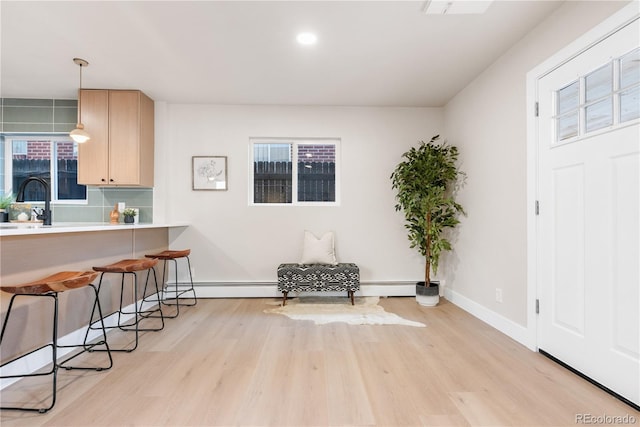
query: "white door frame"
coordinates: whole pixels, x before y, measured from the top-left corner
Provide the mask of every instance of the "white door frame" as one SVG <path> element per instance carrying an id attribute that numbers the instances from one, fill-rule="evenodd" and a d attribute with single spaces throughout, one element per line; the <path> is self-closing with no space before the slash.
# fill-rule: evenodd
<path id="1" fill-rule="evenodd" d="M 538 249 L 537 233 L 536 202 L 538 198 L 538 165 L 537 148 L 538 142 L 536 108 L 538 97 L 537 89 L 539 80 L 546 75 L 590 48 L 640 16 L 640 2 L 632 0 L 632 2 L 536 67 L 527 74 L 527 207 L 527 325 L 528 339 L 526 344 L 531 350 L 538 351 L 537 334 L 536 302 L 537 298 L 537 274 L 538 262 L 536 256 Z"/>

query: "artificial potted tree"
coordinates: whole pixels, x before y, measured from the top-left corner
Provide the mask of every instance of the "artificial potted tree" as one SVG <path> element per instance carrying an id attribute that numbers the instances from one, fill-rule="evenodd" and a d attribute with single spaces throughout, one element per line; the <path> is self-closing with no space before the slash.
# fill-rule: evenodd
<path id="1" fill-rule="evenodd" d="M 425 259 L 425 281 L 416 283 L 416 299 L 419 304 L 427 306 L 435 306 L 439 301 L 439 283 L 431 281 L 431 271 L 436 275 L 441 252 L 453 249 L 445 231 L 459 225 L 459 215 L 464 213 L 462 206 L 455 201 L 456 190 L 465 174 L 457 168 L 458 148 L 439 141 L 440 136 L 436 135 L 427 143 L 421 141 L 418 147 L 414 147 L 402 155 L 403 161 L 397 165 L 391 176 L 392 186 L 397 192 L 395 210 L 403 212 L 411 248 L 416 248 Z"/>

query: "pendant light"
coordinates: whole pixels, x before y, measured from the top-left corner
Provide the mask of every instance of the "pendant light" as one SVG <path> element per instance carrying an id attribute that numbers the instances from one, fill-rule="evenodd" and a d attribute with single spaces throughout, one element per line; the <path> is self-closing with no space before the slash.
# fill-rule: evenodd
<path id="1" fill-rule="evenodd" d="M 87 61 L 79 58 L 74 58 L 73 61 L 75 64 L 79 65 L 80 69 L 80 81 L 78 97 L 78 122 L 76 128 L 70 132 L 70 136 L 74 141 L 78 143 L 82 143 L 86 142 L 90 139 L 90 135 L 84 130 L 84 125 L 82 124 L 81 109 L 81 100 L 82 78 L 82 67 L 85 67 L 89 65 Z"/>

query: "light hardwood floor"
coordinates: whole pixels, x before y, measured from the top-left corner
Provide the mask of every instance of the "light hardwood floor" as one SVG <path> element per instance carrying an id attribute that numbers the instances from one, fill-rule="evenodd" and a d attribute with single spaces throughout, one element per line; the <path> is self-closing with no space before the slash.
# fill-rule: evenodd
<path id="1" fill-rule="evenodd" d="M 407 326 L 351 326 L 339 323 L 317 326 L 308 321 L 295 321 L 279 315 L 262 313 L 274 299 L 203 299 L 194 307 L 183 309 L 177 319 L 168 320 L 164 331 L 145 333 L 136 352 L 114 354 L 115 367 L 105 372 L 59 371 L 58 402 L 52 411 L 43 415 L 2 410 L 1 426 L 422 426 L 575 426 L 577 414 L 620 416 L 630 415 L 640 424 L 638 412 L 542 356 L 531 351 L 448 302 L 429 309 L 418 306 L 413 298 L 384 298 L 379 302 L 389 311 L 427 325 L 426 329 Z M 2 401 L 43 397 L 49 388 L 17 384 L 2 392 Z"/>

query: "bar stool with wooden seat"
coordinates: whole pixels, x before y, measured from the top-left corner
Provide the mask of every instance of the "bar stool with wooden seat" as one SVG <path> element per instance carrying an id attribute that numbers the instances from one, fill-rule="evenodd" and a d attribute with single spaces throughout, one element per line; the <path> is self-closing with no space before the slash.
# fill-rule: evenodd
<path id="1" fill-rule="evenodd" d="M 24 407 L 2 406 L 1 410 L 12 410 L 35 411 L 44 413 L 53 408 L 56 402 L 57 384 L 57 374 L 58 368 L 102 371 L 109 369 L 113 366 L 113 362 L 107 341 L 106 330 L 102 321 L 102 310 L 98 296 L 98 290 L 92 283 L 97 276 L 98 272 L 91 272 L 66 271 L 54 274 L 43 279 L 23 284 L 0 286 L 1 291 L 13 294 L 10 301 L 0 334 L 0 346 L 1 346 L 11 315 L 14 302 L 17 297 L 36 297 L 51 298 L 53 302 L 52 337 L 51 342 L 2 364 L 3 367 L 46 348 L 51 347 L 52 367 L 46 372 L 39 372 L 26 374 L 4 375 L 0 378 L 20 378 L 52 375 L 52 392 L 50 405 L 43 407 Z M 102 333 L 100 341 L 93 343 L 87 343 L 87 336 L 82 344 L 68 345 L 58 345 L 58 326 L 59 314 L 58 303 L 58 293 L 82 288 L 87 286 L 93 288 L 94 298 L 94 311 L 97 307 L 100 318 L 100 329 Z M 104 350 L 108 356 L 108 363 L 104 366 L 73 366 L 65 364 L 84 353 L 94 351 L 96 346 L 104 346 Z M 57 361 L 59 348 L 82 348 L 82 351 L 73 354 L 62 361 Z M 6 402 L 5 396 L 2 403 Z"/>
<path id="2" fill-rule="evenodd" d="M 163 290 L 163 304 L 176 307 L 176 313 L 170 316 L 165 314 L 165 317 L 174 318 L 179 315 L 180 306 L 193 306 L 197 304 L 197 297 L 194 288 L 189 256 L 190 254 L 190 249 L 183 250 L 166 250 L 159 253 L 144 255 L 148 258 L 164 261 L 162 278 Z M 185 289 L 179 290 L 178 275 L 178 264 L 177 260 L 185 257 L 190 280 L 190 285 Z M 165 280 L 167 273 L 167 261 L 174 261 L 175 282 L 173 291 L 164 289 L 168 287 Z M 184 293 L 192 292 L 194 297 L 187 297 L 187 299 L 193 300 L 189 302 L 180 302 L 180 298 Z M 164 297 L 167 292 L 176 294 L 172 299 L 175 299 L 175 303 L 167 303 Z"/>
<path id="3" fill-rule="evenodd" d="M 93 270 L 101 273 L 97 289 L 99 294 L 105 274 L 110 273 L 121 274 L 120 299 L 117 323 L 115 326 L 106 326 L 107 329 L 113 328 L 117 328 L 123 331 L 135 332 L 135 341 L 133 347 L 129 348 L 120 348 L 114 349 L 112 344 L 111 351 L 118 351 L 131 352 L 137 348 L 139 340 L 139 332 L 148 331 L 158 331 L 164 329 L 164 317 L 161 307 L 160 294 L 157 281 L 156 273 L 154 268 L 157 264 L 157 260 L 151 259 L 142 258 L 138 259 L 125 259 L 109 265 L 93 267 Z M 149 309 L 143 309 L 143 305 L 146 291 L 151 272 L 153 272 L 157 303 L 157 308 Z M 125 277 L 128 275 L 132 276 L 134 307 L 134 312 L 125 311 L 124 304 L 124 299 Z M 137 272 L 142 272 L 147 271 L 146 279 L 142 299 L 138 299 L 138 287 Z M 161 325 L 157 327 L 140 328 L 140 323 L 144 318 L 155 317 L 161 319 Z M 122 315 L 133 315 L 133 320 L 127 319 L 122 319 Z M 92 325 L 93 323 L 93 314 L 95 314 L 95 304 L 92 316 Z"/>

